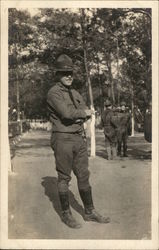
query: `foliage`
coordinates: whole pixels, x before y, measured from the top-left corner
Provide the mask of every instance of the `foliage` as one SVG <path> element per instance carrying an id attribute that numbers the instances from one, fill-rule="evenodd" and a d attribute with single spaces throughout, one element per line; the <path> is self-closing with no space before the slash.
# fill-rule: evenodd
<path id="1" fill-rule="evenodd" d="M 74 85 L 81 93 L 88 104 L 88 74 L 86 74 L 86 66 L 88 67 L 89 75 L 93 91 L 94 102 L 96 109 L 102 110 L 105 98 L 110 98 L 116 106 L 123 100 L 127 101 L 127 105 L 131 106 L 132 97 L 135 105 L 139 106 L 143 110 L 151 98 L 151 13 L 150 9 L 84 9 L 84 17 L 81 9 L 48 9 L 39 9 L 37 15 L 32 16 L 25 10 L 9 9 L 9 105 L 12 109 L 17 107 L 17 95 L 19 95 L 19 106 L 21 111 L 23 110 L 26 117 L 30 118 L 43 117 L 47 117 L 46 106 L 46 98 L 47 92 L 54 83 L 54 62 L 56 57 L 61 53 L 66 53 L 73 58 L 74 66 Z M 84 57 L 86 51 L 88 61 L 84 65 Z"/>

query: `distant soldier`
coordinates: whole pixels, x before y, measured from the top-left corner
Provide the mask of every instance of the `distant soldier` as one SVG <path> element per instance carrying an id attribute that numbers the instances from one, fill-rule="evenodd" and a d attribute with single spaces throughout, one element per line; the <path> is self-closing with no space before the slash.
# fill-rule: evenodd
<path id="1" fill-rule="evenodd" d="M 152 141 L 152 101 L 151 103 L 150 101 L 149 106 L 146 111 L 145 115 L 144 124 L 144 134 L 145 140 L 151 143 Z"/>
<path id="2" fill-rule="evenodd" d="M 106 100 L 105 105 L 106 108 L 103 113 L 102 117 L 102 121 L 104 129 L 105 141 L 107 154 L 108 160 L 116 159 L 117 155 L 116 145 L 117 143 L 117 137 L 116 130 L 117 126 L 116 122 L 114 118 L 114 111 L 113 111 L 111 102 L 108 100 Z"/>
<path id="3" fill-rule="evenodd" d="M 127 145 L 128 133 L 130 133 L 131 127 L 131 115 L 126 109 L 126 103 L 122 101 L 120 111 L 118 113 L 118 120 L 117 137 L 117 152 L 118 156 L 121 156 L 121 151 L 123 145 L 123 156 L 126 157 L 127 157 Z"/>

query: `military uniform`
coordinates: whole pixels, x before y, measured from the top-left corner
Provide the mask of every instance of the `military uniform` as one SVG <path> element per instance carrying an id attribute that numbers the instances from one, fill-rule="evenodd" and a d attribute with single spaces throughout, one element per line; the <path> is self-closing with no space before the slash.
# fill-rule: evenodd
<path id="1" fill-rule="evenodd" d="M 152 107 L 149 107 L 146 111 L 145 115 L 144 124 L 144 136 L 145 140 L 151 143 L 152 141 Z"/>
<path id="2" fill-rule="evenodd" d="M 108 109 L 106 108 L 102 116 L 102 121 L 104 129 L 105 140 L 106 148 L 108 159 L 109 160 L 116 158 L 117 154 L 116 149 L 117 137 L 116 130 L 117 126 L 116 121 L 113 110 L 112 109 Z M 111 104 L 108 100 L 106 103 L 107 108 Z"/>
<path id="3" fill-rule="evenodd" d="M 89 181 L 88 159 L 87 146 L 83 124 L 92 115 L 90 115 L 81 95 L 69 86 L 67 86 L 67 82 L 64 83 L 62 79 L 66 75 L 71 74 L 73 70 L 72 60 L 66 55 L 64 54 L 59 56 L 56 63 L 57 67 L 57 71 L 61 76 L 61 81 L 59 81 L 48 91 L 47 99 L 48 107 L 52 124 L 51 146 L 54 152 L 56 163 L 56 168 L 58 175 L 58 189 L 62 212 L 62 219 L 65 224 L 72 228 L 80 228 L 79 224 L 72 215 L 69 204 L 69 191 L 68 187 L 71 179 L 71 172 L 73 172 L 77 178 L 78 189 L 85 209 L 84 219 L 88 221 L 95 221 L 101 223 L 108 223 L 110 220 L 98 214 L 94 208 L 91 187 Z"/>
<path id="4" fill-rule="evenodd" d="M 121 154 L 122 144 L 123 146 L 123 156 L 126 157 L 127 155 L 127 147 L 128 131 L 130 130 L 131 126 L 131 117 L 130 113 L 129 113 L 125 111 L 120 110 L 120 112 L 118 114 L 118 120 L 117 137 L 117 149 L 119 157 Z M 125 107 L 125 104 L 124 105 Z"/>
<path id="5" fill-rule="evenodd" d="M 77 176 L 79 189 L 88 189 L 90 186 L 88 180 L 89 177 L 88 164 L 87 148 L 86 141 L 84 137 L 84 129 L 83 124 L 86 119 L 86 114 L 83 109 L 86 107 L 82 98 L 80 94 L 76 90 L 71 90 L 74 100 L 76 103 L 77 109 L 74 105 L 70 97 L 68 88 L 63 85 L 63 84 L 59 82 L 53 87 L 52 87 L 48 93 L 47 101 L 49 106 L 50 115 L 50 119 L 53 125 L 52 130 L 51 142 L 51 146 L 54 151 L 56 162 L 56 169 L 58 173 L 58 185 L 60 192 L 68 192 L 68 184 L 71 179 L 71 171 L 73 170 L 74 174 Z"/>

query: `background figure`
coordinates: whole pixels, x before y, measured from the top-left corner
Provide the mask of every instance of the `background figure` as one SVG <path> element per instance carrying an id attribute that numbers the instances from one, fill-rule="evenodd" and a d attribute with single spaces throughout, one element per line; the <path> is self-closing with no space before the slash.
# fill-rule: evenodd
<path id="1" fill-rule="evenodd" d="M 116 148 L 117 140 L 117 136 L 116 131 L 117 125 L 113 109 L 112 110 L 112 105 L 110 101 L 108 100 L 106 100 L 105 105 L 106 109 L 104 111 L 102 115 L 102 123 L 104 128 L 105 142 L 106 147 L 107 157 L 108 160 L 117 159 L 117 152 Z"/>
<path id="2" fill-rule="evenodd" d="M 71 87 L 73 80 L 73 63 L 71 58 L 64 54 L 62 54 L 57 58 L 56 65 L 56 71 L 57 83 L 48 91 L 47 101 L 50 115 L 50 119 L 52 123 L 52 127 L 51 146 L 54 152 L 56 163 L 56 168 L 58 176 L 58 191 L 62 212 L 62 221 L 71 228 L 80 228 L 80 225 L 73 216 L 70 209 L 69 198 L 69 183 L 71 179 L 72 170 L 77 178 L 77 183 L 80 196 L 84 205 L 85 210 L 84 219 L 88 221 L 93 221 L 101 223 L 108 223 L 109 219 L 98 214 L 94 208 L 91 187 L 89 181 L 88 158 L 86 138 L 84 131 L 84 122 L 90 118 L 93 111 L 87 108 L 81 95 Z"/>
<path id="3" fill-rule="evenodd" d="M 151 143 L 152 141 L 152 103 L 150 100 L 149 106 L 146 111 L 145 115 L 144 124 L 144 136 L 145 140 Z"/>
<path id="4" fill-rule="evenodd" d="M 118 112 L 118 120 L 117 137 L 117 152 L 118 156 L 121 156 L 122 152 L 122 145 L 123 147 L 123 156 L 126 157 L 127 157 L 127 146 L 128 132 L 131 131 L 131 115 L 126 107 L 126 103 L 124 102 L 122 102 L 121 105 L 121 107 Z"/>

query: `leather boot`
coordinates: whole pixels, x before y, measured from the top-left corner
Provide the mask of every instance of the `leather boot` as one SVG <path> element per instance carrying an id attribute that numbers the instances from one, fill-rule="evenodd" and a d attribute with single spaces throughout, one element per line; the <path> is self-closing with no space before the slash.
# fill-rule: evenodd
<path id="1" fill-rule="evenodd" d="M 69 196 L 68 192 L 64 193 L 59 193 L 59 196 L 62 210 L 62 214 L 61 218 L 64 223 L 71 228 L 75 228 L 76 229 L 81 228 L 81 226 L 75 219 L 72 215 L 71 211 L 69 207 Z"/>
<path id="2" fill-rule="evenodd" d="M 108 217 L 101 216 L 94 208 L 92 197 L 92 195 L 91 188 L 87 189 L 89 190 L 79 190 L 80 195 L 84 205 L 85 210 L 84 219 L 86 221 L 92 221 L 100 223 L 108 223 L 110 222 L 110 218 Z"/>
<path id="3" fill-rule="evenodd" d="M 105 217 L 101 215 L 94 209 L 91 209 L 93 210 L 87 208 L 86 210 L 85 208 L 85 215 L 84 219 L 87 221 L 92 221 L 100 223 L 108 223 L 110 222 L 110 218 L 109 217 Z"/>
<path id="4" fill-rule="evenodd" d="M 106 147 L 107 154 L 107 158 L 108 160 L 112 160 L 111 149 L 110 145 L 109 147 Z"/>
<path id="5" fill-rule="evenodd" d="M 70 208 L 69 210 L 62 211 L 62 218 L 61 218 L 64 223 L 71 228 L 77 229 L 81 228 L 81 226 L 75 219 L 72 215 L 71 210 L 70 212 Z"/>

